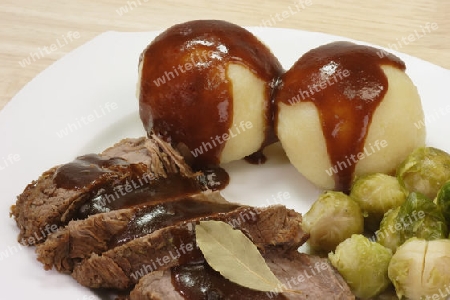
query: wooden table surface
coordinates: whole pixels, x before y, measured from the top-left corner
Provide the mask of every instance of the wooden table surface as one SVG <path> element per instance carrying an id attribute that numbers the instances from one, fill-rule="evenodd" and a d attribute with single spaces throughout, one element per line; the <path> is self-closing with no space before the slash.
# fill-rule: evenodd
<path id="1" fill-rule="evenodd" d="M 174 24 L 194 19 L 224 19 L 242 26 L 280 27 L 322 32 L 344 36 L 390 48 L 398 47 L 399 51 L 413 55 L 441 66 L 450 70 L 450 1 L 446 0 L 297 0 L 257 0 L 192 0 L 188 1 L 172 0 L 29 0 L 0 0 L 0 67 L 1 71 L 0 90 L 0 109 L 2 109 L 25 84 L 59 58 L 103 32 L 112 30 L 119 31 L 147 31 L 164 29 Z"/>

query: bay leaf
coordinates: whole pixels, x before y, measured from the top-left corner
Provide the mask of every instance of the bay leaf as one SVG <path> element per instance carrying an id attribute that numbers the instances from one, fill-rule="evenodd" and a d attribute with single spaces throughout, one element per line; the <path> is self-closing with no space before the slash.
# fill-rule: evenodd
<path id="1" fill-rule="evenodd" d="M 242 286 L 255 290 L 268 292 L 269 291 L 278 291 L 283 290 L 284 285 L 280 282 L 267 265 L 264 259 L 252 241 L 239 230 L 236 230 L 227 223 L 220 221 L 201 221 L 199 225 L 196 225 L 196 235 L 197 243 L 209 265 L 227 279 Z"/>

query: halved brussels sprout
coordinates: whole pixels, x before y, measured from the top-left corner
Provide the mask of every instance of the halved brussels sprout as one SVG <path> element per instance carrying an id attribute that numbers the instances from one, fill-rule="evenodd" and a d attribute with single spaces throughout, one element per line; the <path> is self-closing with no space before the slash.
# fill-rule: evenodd
<path id="1" fill-rule="evenodd" d="M 334 253 L 330 253 L 328 256 L 332 264 L 339 272 L 347 282 L 355 295 L 361 299 L 368 299 L 373 297 L 384 291 L 388 287 L 390 283 L 388 276 L 388 268 L 392 255 L 391 250 L 377 243 L 371 241 L 362 235 L 357 234 L 338 245 Z"/>
<path id="2" fill-rule="evenodd" d="M 422 147 L 414 150 L 400 165 L 397 170 L 397 176 L 399 181 L 408 191 L 421 193 L 431 199 L 435 198 L 439 190 L 444 183 L 450 179 L 450 155 L 444 151 L 431 147 Z"/>
<path id="3" fill-rule="evenodd" d="M 412 238 L 407 241 L 397 249 L 390 262 L 388 269 L 388 275 L 395 287 L 397 295 L 400 299 L 404 296 L 409 299 L 413 300 L 426 299 L 446 299 L 450 294 L 450 240 L 439 240 L 427 241 L 422 239 Z"/>
<path id="4" fill-rule="evenodd" d="M 335 249 L 337 245 L 355 233 L 362 233 L 364 229 L 364 222 L 361 210 L 356 202 L 347 195 L 341 192 L 333 191 L 329 191 L 322 194 L 313 204 L 309 211 L 304 215 L 302 225 L 303 229 L 310 234 L 309 245 L 316 250 L 323 250 L 328 252 Z"/>
<path id="5" fill-rule="evenodd" d="M 393 208 L 400 206 L 406 200 L 407 192 L 404 187 L 400 184 L 396 177 L 380 173 L 374 173 L 357 178 L 352 187 L 350 197 L 358 203 L 365 217 L 365 228 L 369 230 L 374 231 L 379 228 L 380 222 L 387 211 Z"/>

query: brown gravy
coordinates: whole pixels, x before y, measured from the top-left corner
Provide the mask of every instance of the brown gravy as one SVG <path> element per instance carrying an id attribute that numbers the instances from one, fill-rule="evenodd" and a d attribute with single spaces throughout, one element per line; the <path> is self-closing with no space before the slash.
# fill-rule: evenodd
<path id="1" fill-rule="evenodd" d="M 258 291 L 243 287 L 230 281 L 225 278 L 218 272 L 214 270 L 205 262 L 195 264 L 187 264 L 175 267 L 171 269 L 172 283 L 174 285 L 175 289 L 184 299 L 191 300 L 208 300 L 212 299 L 217 300 L 231 300 L 235 299 L 248 300 L 261 300 L 268 299 L 283 300 L 288 298 L 281 294 L 274 294 Z"/>
<path id="2" fill-rule="evenodd" d="M 201 189 L 195 180 L 189 180 L 179 175 L 173 175 L 168 177 L 146 182 L 141 178 L 142 187 L 137 180 L 131 180 L 128 184 L 124 184 L 115 186 L 107 186 L 98 191 L 98 193 L 80 207 L 77 217 L 83 219 L 91 215 L 126 208 L 169 201 L 185 196 L 192 195 L 201 192 Z"/>
<path id="3" fill-rule="evenodd" d="M 79 189 L 84 188 L 104 178 L 114 174 L 114 170 L 121 170 L 130 172 L 134 171 L 139 174 L 140 170 L 139 165 L 134 165 L 135 170 L 131 170 L 132 166 L 126 160 L 119 158 L 104 158 L 96 154 L 89 154 L 83 156 L 77 157 L 74 161 L 61 166 L 56 172 L 53 179 L 57 187 L 68 189 Z"/>
<path id="4" fill-rule="evenodd" d="M 79 209 L 75 218 L 82 219 L 95 214 L 126 208 L 169 201 L 198 193 L 208 189 L 213 191 L 223 189 L 229 182 L 229 175 L 225 170 L 219 167 L 205 168 L 198 177 L 188 178 L 178 174 L 170 174 L 165 178 L 157 178 L 146 172 L 147 168 L 144 164 L 130 164 L 122 158 L 104 158 L 97 154 L 90 154 L 78 157 L 73 161 L 58 168 L 53 179 L 57 187 L 76 190 L 86 188 L 89 194 L 88 199 Z"/>
<path id="5" fill-rule="evenodd" d="M 183 221 L 214 215 L 220 213 L 227 213 L 239 207 L 239 205 L 224 203 L 226 204 L 202 201 L 187 197 L 183 199 L 170 202 L 161 203 L 153 206 L 148 206 L 140 208 L 133 219 L 125 230 L 116 236 L 112 242 L 113 246 L 121 245 L 136 238 L 144 236 L 164 227 L 174 225 Z"/>
<path id="6" fill-rule="evenodd" d="M 211 190 L 221 190 L 225 188 L 229 183 L 230 179 L 229 175 L 226 170 L 218 166 L 210 166 L 199 169 L 202 174 L 198 176 L 198 180 L 201 185 L 206 187 Z"/>
<path id="7" fill-rule="evenodd" d="M 312 101 L 318 110 L 330 160 L 332 166 L 337 167 L 339 162 L 347 162 L 354 159 L 357 154 L 364 151 L 364 143 L 374 112 L 382 100 L 389 87 L 387 78 L 380 66 L 385 65 L 390 65 L 405 71 L 405 63 L 393 55 L 380 52 L 374 48 L 346 42 L 336 42 L 313 49 L 301 57 L 288 72 L 282 75 L 279 93 L 276 97 L 277 101 L 281 101 L 286 104 L 291 105 L 300 101 Z M 336 189 L 346 191 L 350 189 L 351 182 L 356 163 L 347 164 L 346 168 L 339 168 L 335 175 Z"/>

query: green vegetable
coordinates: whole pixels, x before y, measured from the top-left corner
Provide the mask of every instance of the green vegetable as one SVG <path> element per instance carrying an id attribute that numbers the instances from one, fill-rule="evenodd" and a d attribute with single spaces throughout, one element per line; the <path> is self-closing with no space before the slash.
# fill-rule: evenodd
<path id="1" fill-rule="evenodd" d="M 412 192 L 418 192 L 426 196 L 431 199 L 435 198 L 439 190 L 444 183 L 450 179 L 450 155 L 444 151 L 431 147 L 422 147 L 414 150 L 400 165 L 397 170 L 397 176 L 400 183 L 408 190 Z"/>
<path id="2" fill-rule="evenodd" d="M 422 239 L 412 238 L 399 247 L 397 251 L 392 258 L 388 268 L 388 275 L 395 287 L 397 295 L 400 299 L 404 296 L 409 299 L 413 300 L 426 299 L 446 299 L 450 294 L 450 240 L 439 240 L 427 241 Z"/>
<path id="3" fill-rule="evenodd" d="M 361 210 L 356 202 L 352 200 L 349 196 L 341 192 L 333 191 L 329 191 L 324 193 L 317 199 L 308 212 L 304 215 L 302 225 L 303 229 L 310 234 L 309 242 L 311 247 L 316 250 L 323 250 L 328 252 L 334 250 L 337 245 L 355 233 L 362 233 L 364 229 L 364 222 Z"/>
<path id="4" fill-rule="evenodd" d="M 432 240 L 446 238 L 448 230 L 445 220 L 437 205 L 422 195 L 414 192 L 409 194 L 405 202 L 398 208 L 388 212 L 384 217 L 381 223 L 380 228 L 376 233 L 377 240 L 381 244 L 395 252 L 397 247 L 404 243 L 408 239 L 413 237 L 422 238 L 426 240 Z"/>
<path id="5" fill-rule="evenodd" d="M 400 232 L 402 224 L 397 221 L 397 217 L 400 207 L 392 209 L 387 212 L 381 222 L 380 228 L 375 234 L 377 242 L 395 252 L 397 248 L 404 242 L 402 236 Z"/>
<path id="6" fill-rule="evenodd" d="M 369 241 L 365 236 L 359 235 L 354 235 L 337 246 L 336 250 L 328 256 L 332 264 L 339 272 L 347 282 L 355 295 L 362 299 L 368 299 L 377 295 L 386 289 L 390 283 L 388 276 L 388 268 L 392 255 L 392 251 L 377 243 Z"/>
<path id="7" fill-rule="evenodd" d="M 391 209 L 400 206 L 406 200 L 407 192 L 400 184 L 396 177 L 380 173 L 375 173 L 364 176 L 358 178 L 354 183 L 351 190 L 350 197 L 358 203 L 365 217 L 365 228 L 373 231 L 378 228 L 383 217 L 386 212 Z"/>
<path id="8" fill-rule="evenodd" d="M 450 226 L 450 181 L 447 181 L 442 187 L 438 193 L 436 200 L 437 207 L 439 208 L 443 215 L 445 219 L 448 226 Z"/>
<path id="9" fill-rule="evenodd" d="M 406 202 L 401 206 L 397 217 L 399 221 L 404 222 L 403 232 L 405 241 L 412 237 L 422 238 L 426 240 L 432 240 L 446 238 L 448 230 L 445 220 L 441 212 L 435 203 L 418 193 L 411 193 L 408 197 Z"/>

